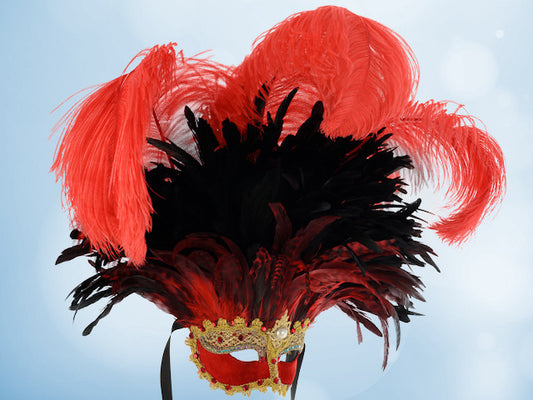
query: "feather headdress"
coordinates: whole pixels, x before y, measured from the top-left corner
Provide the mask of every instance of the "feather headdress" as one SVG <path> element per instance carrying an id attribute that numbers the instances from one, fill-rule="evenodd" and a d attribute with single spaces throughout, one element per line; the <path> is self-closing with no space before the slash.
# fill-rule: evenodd
<path id="1" fill-rule="evenodd" d="M 186 58 L 172 43 L 141 52 L 139 66 L 110 82 L 99 86 L 66 115 L 62 139 L 52 168 L 63 185 L 78 243 L 61 254 L 58 263 L 87 254 L 97 273 L 74 289 L 72 308 L 77 310 L 108 297 L 109 303 L 97 320 L 87 327 L 85 334 L 122 299 L 136 292 L 176 317 L 176 325 L 192 330 L 188 342 L 201 376 L 230 393 L 270 387 L 284 393 L 295 380 L 302 362 L 304 329 L 323 311 L 335 305 L 355 321 L 361 339 L 360 325 L 385 338 L 385 360 L 388 347 L 388 320 L 408 322 L 412 298 L 421 299 L 421 281 L 405 266 L 432 264 L 433 250 L 419 241 L 423 221 L 416 215 L 421 202 L 404 203 L 407 175 L 415 186 L 428 182 L 440 188 L 447 181 L 450 213 L 432 226 L 446 243 L 459 243 L 468 238 L 483 218 L 500 202 L 505 186 L 504 160 L 499 146 L 470 116 L 449 111 L 445 102 L 415 100 L 419 69 L 410 48 L 396 33 L 378 23 L 338 7 L 324 7 L 293 15 L 257 38 L 252 51 L 239 66 L 229 67 L 201 58 Z M 256 348 L 261 358 L 244 368 L 229 354 L 237 348 Z M 377 316 L 379 327 L 370 318 Z"/>

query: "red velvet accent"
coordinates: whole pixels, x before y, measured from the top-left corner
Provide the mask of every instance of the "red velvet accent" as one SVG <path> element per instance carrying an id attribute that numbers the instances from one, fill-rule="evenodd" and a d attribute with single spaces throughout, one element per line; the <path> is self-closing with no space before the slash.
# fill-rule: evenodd
<path id="1" fill-rule="evenodd" d="M 210 375 L 219 382 L 226 384 L 237 386 L 260 380 L 268 379 L 270 375 L 268 364 L 266 360 L 262 361 L 242 361 L 235 358 L 229 354 L 221 354 L 213 353 L 205 349 L 197 339 L 197 348 L 200 359 L 200 361 Z M 296 372 L 297 360 L 290 362 L 279 362 L 278 367 L 279 375 L 282 383 L 288 385 L 292 384 Z"/>
<path id="2" fill-rule="evenodd" d="M 278 368 L 279 376 L 281 380 L 282 383 L 287 385 L 291 385 L 294 379 L 296 373 L 297 363 L 297 358 L 291 362 L 279 362 L 278 364 Z"/>
<path id="3" fill-rule="evenodd" d="M 262 379 L 266 379 L 270 377 L 268 365 L 266 361 L 242 361 L 235 358 L 229 354 L 218 354 L 210 352 L 202 347 L 201 343 L 197 340 L 197 347 L 200 358 L 200 361 L 207 371 L 210 374 L 220 382 L 225 384 L 236 385 L 241 385 Z"/>

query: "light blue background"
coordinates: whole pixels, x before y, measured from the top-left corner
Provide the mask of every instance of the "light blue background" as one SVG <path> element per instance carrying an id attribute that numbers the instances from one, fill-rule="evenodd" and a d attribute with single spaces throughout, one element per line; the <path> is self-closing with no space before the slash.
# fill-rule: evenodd
<path id="1" fill-rule="evenodd" d="M 100 399 L 159 399 L 159 361 L 171 324 L 171 318 L 143 300 L 134 297 L 122 303 L 87 337 L 80 336 L 84 326 L 99 312 L 99 306 L 81 313 L 75 323 L 64 299 L 68 292 L 92 271 L 83 261 L 53 267 L 55 257 L 70 244 L 68 219 L 60 204 L 60 189 L 48 171 L 58 137 L 46 138 L 66 107 L 53 114 L 49 112 L 77 90 L 115 78 L 140 49 L 175 40 L 188 56 L 210 48 L 217 61 L 236 65 L 248 52 L 253 38 L 293 12 L 327 4 L 320 1 L 102 1 L 1 1 L 0 6 L 1 76 L 0 114 L 2 167 L 0 310 L 0 399 Z M 439 254 L 440 275 L 428 268 L 419 272 L 427 286 L 425 303 L 416 306 L 424 315 L 403 326 L 403 337 L 399 352 L 393 352 L 386 372 L 380 371 L 382 342 L 365 332 L 363 345 L 357 345 L 354 325 L 335 310 L 322 315 L 308 334 L 306 358 L 300 379 L 298 399 L 316 400 L 335 399 L 489 400 L 496 399 L 533 399 L 533 294 L 531 178 L 532 116 L 532 5 L 525 0 L 477 1 L 367 1 L 336 2 L 352 11 L 377 20 L 399 32 L 413 48 L 421 65 L 419 99 L 451 99 L 466 105 L 469 112 L 481 118 L 505 151 L 508 167 L 508 194 L 498 214 L 482 225 L 474 239 L 461 249 L 445 247 L 430 232 L 425 238 Z M 175 333 L 172 353 L 175 399 L 224 399 L 223 392 L 210 390 L 206 382 L 198 379 L 183 343 L 183 333 Z M 274 399 L 273 393 L 253 395 L 253 398 Z M 424 205 L 429 208 L 437 201 L 431 195 Z"/>

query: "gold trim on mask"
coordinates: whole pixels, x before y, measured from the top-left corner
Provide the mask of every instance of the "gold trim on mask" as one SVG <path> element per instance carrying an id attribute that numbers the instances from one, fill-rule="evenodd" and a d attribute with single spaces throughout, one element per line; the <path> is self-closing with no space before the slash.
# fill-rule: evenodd
<path id="1" fill-rule="evenodd" d="M 197 366 L 199 376 L 209 381 L 212 389 L 218 388 L 225 390 L 226 394 L 242 393 L 249 396 L 252 390 L 258 390 L 264 393 L 270 386 L 273 391 L 285 396 L 290 385 L 282 384 L 279 376 L 278 363 L 282 355 L 294 351 L 303 351 L 305 333 L 311 321 L 307 318 L 303 323 L 298 321 L 293 323 L 289 322 L 287 310 L 282 317 L 274 325 L 270 330 L 263 326 L 263 322 L 257 319 L 248 324 L 242 317 L 236 317 L 233 321 L 229 322 L 221 318 L 216 324 L 208 320 L 204 320 L 201 327 L 191 326 L 189 336 L 185 341 L 191 350 L 190 360 Z M 226 354 L 245 349 L 253 349 L 258 352 L 260 359 L 266 360 L 269 367 L 270 377 L 240 385 L 229 385 L 215 380 L 203 366 L 198 356 L 197 341 L 201 343 L 203 348 L 210 352 L 220 354 Z"/>

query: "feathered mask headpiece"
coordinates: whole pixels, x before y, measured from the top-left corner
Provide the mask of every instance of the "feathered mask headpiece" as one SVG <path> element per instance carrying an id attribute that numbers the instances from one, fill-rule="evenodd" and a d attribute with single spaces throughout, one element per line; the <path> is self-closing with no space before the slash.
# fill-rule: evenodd
<path id="1" fill-rule="evenodd" d="M 431 249 L 419 241 L 423 221 L 416 216 L 421 202 L 404 203 L 405 179 L 410 176 L 413 186 L 448 183 L 449 215 L 430 226 L 446 243 L 462 243 L 501 199 L 505 184 L 503 155 L 496 142 L 467 115 L 448 111 L 447 102 L 415 102 L 419 67 L 409 47 L 396 33 L 376 22 L 337 7 L 325 7 L 291 16 L 256 39 L 251 53 L 239 66 L 230 67 L 204 59 L 176 54 L 174 44 L 156 46 L 140 53 L 138 67 L 95 89 L 63 118 L 64 129 L 52 169 L 61 181 L 79 244 L 62 252 L 58 263 L 86 254 L 97 273 L 75 288 L 71 308 L 77 310 L 107 297 L 109 302 L 99 317 L 83 331 L 88 334 L 100 318 L 108 314 L 114 304 L 136 292 L 177 318 L 174 328 L 190 328 L 188 343 L 200 376 L 229 393 L 268 388 L 285 393 L 292 383 L 293 391 L 303 356 L 305 330 L 321 312 L 335 305 L 355 321 L 361 339 L 360 325 L 385 338 L 385 366 L 388 346 L 388 320 L 408 322 L 412 298 L 420 299 L 421 281 L 405 266 L 433 264 Z M 256 349 L 258 361 L 241 362 L 230 354 L 241 349 Z M 172 396 L 164 384 L 163 398 Z M 381 326 L 376 326 L 370 316 L 376 316 Z M 168 364 L 168 345 L 163 364 Z"/>

